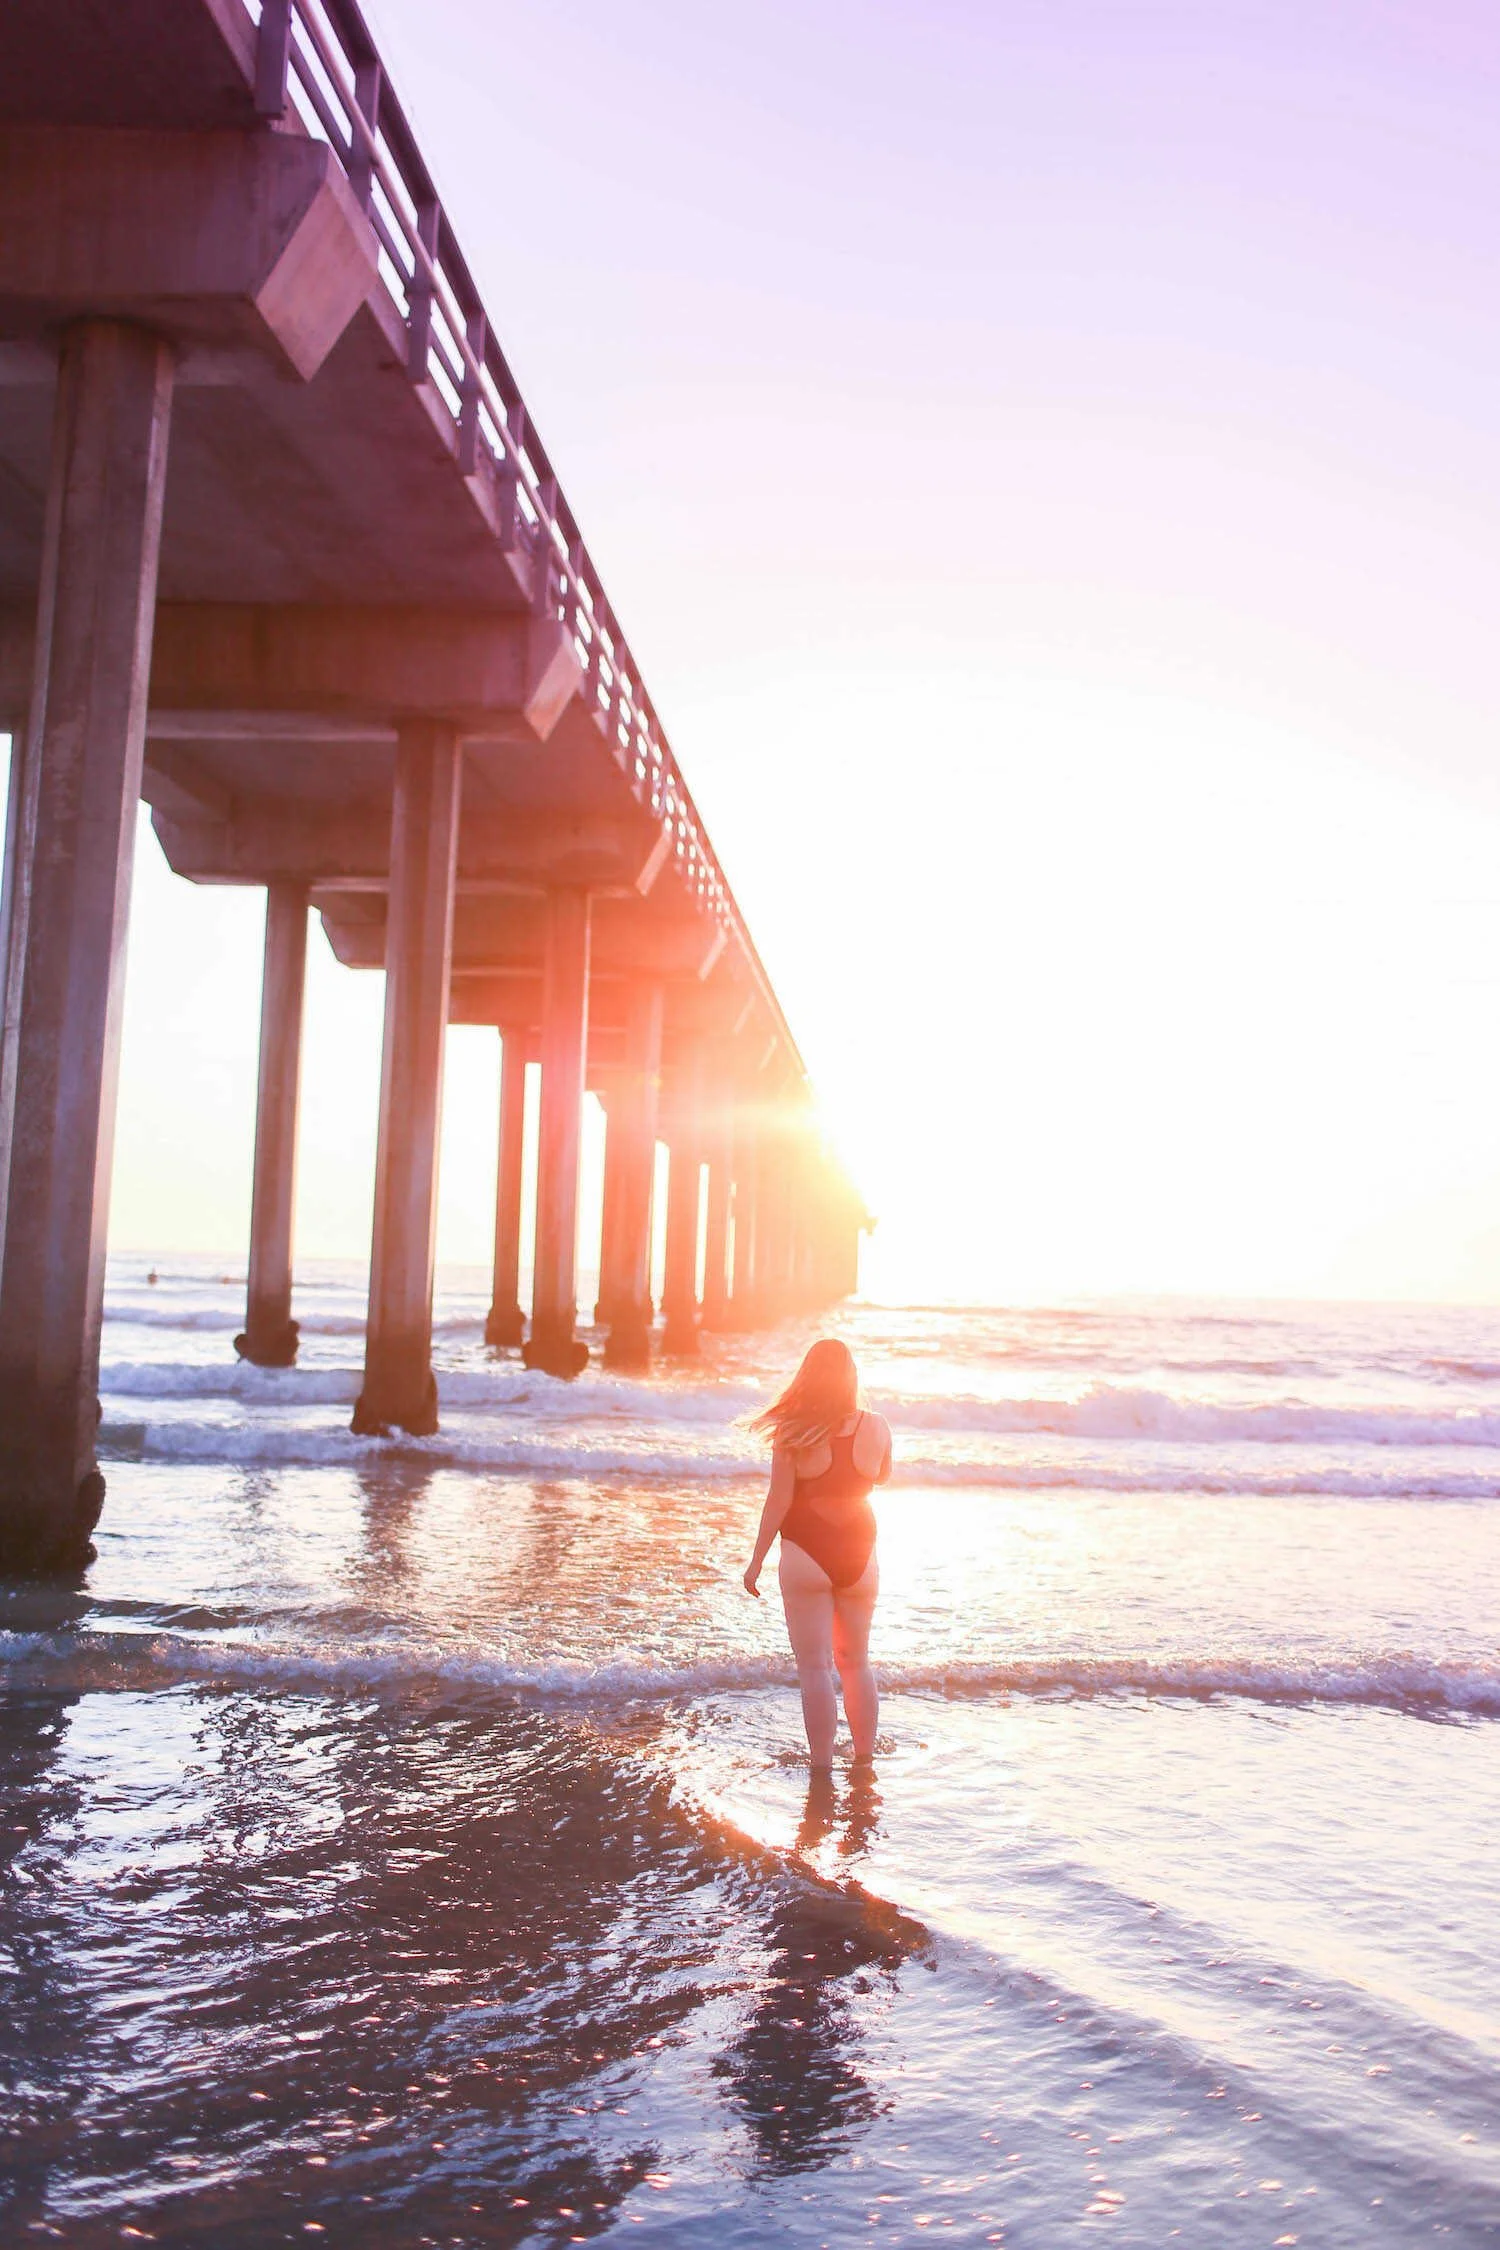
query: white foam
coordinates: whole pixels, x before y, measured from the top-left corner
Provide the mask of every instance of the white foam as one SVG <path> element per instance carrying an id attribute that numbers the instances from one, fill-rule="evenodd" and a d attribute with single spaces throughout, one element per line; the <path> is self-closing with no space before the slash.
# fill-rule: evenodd
<path id="1" fill-rule="evenodd" d="M 1236 1403 L 1183 1399 L 1156 1390 L 1096 1384 L 1077 1398 L 898 1397 L 882 1403 L 899 1428 L 1065 1436 L 1117 1442 L 1143 1439 L 1201 1445 L 1257 1443 L 1271 1445 L 1456 1446 L 1500 1448 L 1500 1414 L 1460 1406 L 1438 1412 L 1377 1405 L 1344 1406 L 1288 1400 Z"/>
<path id="2" fill-rule="evenodd" d="M 576 1426 L 594 1421 L 690 1426 L 695 1431 L 716 1426 L 728 1432 L 736 1420 L 760 1403 L 760 1393 L 746 1384 L 650 1385 L 613 1376 L 595 1367 L 571 1384 L 527 1369 L 517 1360 L 485 1366 L 438 1368 L 437 1379 L 441 1407 L 488 1410 Z M 352 1402 L 359 1395 L 363 1372 L 356 1366 L 266 1369 L 232 1357 L 206 1361 L 112 1359 L 100 1367 L 101 1396 L 169 1401 L 221 1399 L 271 1406 L 309 1406 Z M 735 1431 L 742 1450 L 749 1441 Z"/>
<path id="3" fill-rule="evenodd" d="M 107 1300 L 104 1311 L 106 1331 L 132 1327 L 180 1331 L 185 1334 L 216 1333 L 231 1335 L 244 1327 L 246 1314 L 243 1288 L 226 1303 L 176 1305 L 169 1300 L 148 1302 L 116 1298 Z M 347 1310 L 316 1310 L 297 1307 L 298 1330 L 305 1336 L 362 1337 L 367 1323 L 362 1306 Z M 483 1334 L 484 1312 L 467 1311 L 434 1318 L 433 1334 L 458 1340 L 477 1339 Z"/>
<path id="4" fill-rule="evenodd" d="M 907 1433 L 968 1437 L 1058 1437 L 1112 1444 L 1148 1442 L 1205 1449 L 1229 1446 L 1485 1449 L 1500 1452 L 1500 1414 L 1461 1405 L 1423 1411 L 1395 1405 L 1310 1403 L 1294 1399 L 1243 1402 L 1201 1401 L 1150 1389 L 1097 1384 L 1073 1398 L 883 1394 L 879 1401 L 899 1437 Z M 441 1407 L 488 1410 L 578 1426 L 599 1418 L 652 1426 L 670 1446 L 674 1429 L 720 1430 L 742 1457 L 754 1441 L 730 1428 L 764 1401 L 760 1387 L 744 1381 L 631 1381 L 593 1367 L 575 1384 L 559 1382 L 509 1361 L 437 1370 Z M 103 1395 L 166 1400 L 222 1398 L 278 1406 L 349 1403 L 358 1395 L 361 1378 L 357 1367 L 263 1370 L 225 1356 L 213 1362 L 112 1359 L 100 1369 Z"/>
<path id="5" fill-rule="evenodd" d="M 264 1405 L 302 1406 L 351 1403 L 358 1395 L 361 1379 L 358 1370 L 343 1368 L 265 1369 L 237 1359 L 211 1363 L 113 1361 L 101 1367 L 99 1385 L 102 1397 L 140 1398 L 159 1401 L 221 1399 Z"/>
<path id="6" fill-rule="evenodd" d="M 704 1432 L 691 1427 L 630 1430 L 602 1420 L 531 1422 L 445 1412 L 443 1427 L 435 1437 L 356 1437 L 345 1424 L 308 1416 L 166 1415 L 132 1423 L 111 1410 L 99 1434 L 102 1456 L 204 1464 L 329 1467 L 393 1457 L 498 1474 L 707 1482 L 757 1479 L 765 1474 L 765 1452 L 741 1431 Z M 952 1446 L 937 1455 L 898 1452 L 892 1491 L 937 1486 L 980 1490 L 1085 1491 L 1481 1502 L 1500 1496 L 1500 1467 L 1438 1465 L 1419 1453 L 1364 1462 L 1246 1445 L 1239 1453 L 1163 1445 L 1131 1451 L 1051 1450 L 1038 1457 L 982 1438 L 977 1446 Z M 346 1387 L 337 1390 L 336 1404 L 355 1395 Z"/>
<path id="7" fill-rule="evenodd" d="M 436 1466 L 449 1465 L 501 1473 L 652 1478 L 739 1478 L 762 1470 L 761 1456 L 749 1447 L 737 1453 L 707 1453 L 685 1433 L 674 1444 L 671 1432 L 633 1440 L 577 1430 L 565 1439 L 544 1429 L 510 1428 L 454 1414 L 436 1437 L 418 1438 L 398 1433 L 385 1437 L 356 1436 L 345 1425 L 303 1421 L 166 1418 L 132 1425 L 109 1417 L 100 1430 L 101 1457 L 204 1463 L 322 1466 L 351 1465 L 384 1457 L 408 1457 Z"/>
<path id="8" fill-rule="evenodd" d="M 348 1693 L 423 1686 L 462 1691 L 518 1693 L 593 1703 L 711 1697 L 786 1685 L 794 1677 L 789 1659 L 777 1656 L 723 1658 L 671 1666 L 628 1655 L 595 1662 L 556 1654 L 528 1656 L 468 1643 L 460 1647 L 390 1641 L 304 1644 L 87 1629 L 74 1633 L 0 1632 L 0 1665 L 18 1674 L 65 1672 L 72 1686 L 147 1689 L 166 1678 L 210 1683 L 243 1681 Z M 1017 1658 L 987 1663 L 883 1665 L 878 1670 L 884 1692 L 967 1699 L 1056 1697 L 1233 1698 L 1260 1702 L 1381 1708 L 1411 1712 L 1500 1718 L 1500 1665 L 1393 1654 L 1307 1661 L 1130 1655 Z"/>

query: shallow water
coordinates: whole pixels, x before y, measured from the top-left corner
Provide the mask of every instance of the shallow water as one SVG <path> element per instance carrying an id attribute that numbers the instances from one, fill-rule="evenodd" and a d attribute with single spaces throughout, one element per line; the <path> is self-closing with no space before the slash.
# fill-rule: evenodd
<path id="1" fill-rule="evenodd" d="M 304 1364 L 278 1376 L 233 1365 L 238 1290 L 207 1268 L 112 1268 L 103 1393 L 110 1494 L 90 1582 L 78 1598 L 15 1592 L 3 1604 L 0 1782 L 8 2226 L 17 2239 L 502 2244 L 631 2236 L 658 2243 L 1065 2242 L 1330 2245 L 1500 2241 L 1500 1651 L 1500 1328 L 1475 1312 L 1150 1307 L 1021 1313 L 856 1309 L 844 1325 L 896 1430 L 900 1474 L 880 1499 L 883 1590 L 875 1647 L 886 1698 L 877 1774 L 810 1793 L 777 1611 L 737 1587 L 761 1492 L 740 1417 L 800 1346 L 800 1332 L 719 1347 L 692 1374 L 560 1386 L 483 1352 L 478 1277 L 454 1276 L 438 1304 L 442 1436 L 390 1446 L 347 1434 L 360 1344 L 356 1277 L 329 1269 L 303 1292 Z"/>

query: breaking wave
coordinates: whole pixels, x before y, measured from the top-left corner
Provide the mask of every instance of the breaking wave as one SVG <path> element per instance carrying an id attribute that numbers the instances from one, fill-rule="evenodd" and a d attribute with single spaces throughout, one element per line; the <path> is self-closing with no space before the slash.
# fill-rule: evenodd
<path id="1" fill-rule="evenodd" d="M 146 1304 L 135 1301 L 106 1300 L 103 1318 L 112 1329 L 129 1327 L 181 1331 L 187 1334 L 215 1333 L 230 1336 L 245 1327 L 245 1304 L 242 1284 L 235 1298 L 229 1304 L 177 1306 L 170 1301 Z M 308 1311 L 298 1306 L 298 1326 L 303 1336 L 363 1337 L 367 1325 L 363 1312 Z M 432 1333 L 460 1340 L 481 1338 L 485 1315 L 477 1311 L 450 1314 L 434 1319 Z"/>
<path id="2" fill-rule="evenodd" d="M 1500 1450 L 1500 1412 L 1461 1406 L 1438 1411 L 1372 1404 L 1353 1406 L 1294 1400 L 1205 1403 L 1150 1389 L 1099 1384 L 1072 1398 L 881 1394 L 878 1401 L 898 1431 L 967 1436 L 1041 1436 L 1116 1442 L 1143 1440 L 1175 1445 L 1345 1446 Z M 489 1366 L 439 1369 L 439 1398 L 445 1407 L 509 1413 L 570 1424 L 631 1419 L 670 1432 L 674 1425 L 724 1429 L 763 1402 L 760 1387 L 744 1382 L 632 1382 L 593 1372 L 575 1386 L 537 1375 L 510 1361 Z M 236 1361 L 211 1363 L 115 1361 L 100 1369 L 104 1396 L 156 1399 L 222 1399 L 280 1407 L 350 1404 L 360 1391 L 361 1373 L 350 1366 L 267 1370 Z"/>
<path id="3" fill-rule="evenodd" d="M 169 1632 L 86 1630 L 71 1633 L 0 1631 L 0 1666 L 11 1674 L 84 1689 L 143 1690 L 168 1679 L 214 1685 L 246 1683 L 344 1693 L 427 1690 L 525 1695 L 602 1705 L 753 1692 L 792 1683 L 791 1659 L 776 1654 L 671 1665 L 630 1657 L 592 1661 L 561 1656 L 517 1658 L 495 1649 L 392 1643 L 276 1643 L 193 1637 Z M 1346 1659 L 1270 1662 L 1263 1659 L 1077 1655 L 978 1663 L 881 1664 L 883 1691 L 948 1699 L 1029 1698 L 1235 1699 L 1270 1704 L 1360 1706 L 1436 1716 L 1500 1717 L 1500 1664 L 1446 1661 L 1395 1653 Z"/>
<path id="4" fill-rule="evenodd" d="M 137 1423 L 109 1416 L 100 1430 L 102 1459 L 271 1466 L 352 1467 L 386 1458 L 507 1475 L 711 1482 L 747 1481 L 764 1475 L 765 1453 L 734 1431 L 709 1445 L 693 1430 L 617 1431 L 603 1423 L 509 1424 L 452 1413 L 434 1438 L 356 1436 L 340 1421 L 170 1418 Z M 891 1490 L 938 1486 L 997 1490 L 1231 1494 L 1478 1502 L 1500 1497 L 1500 1462 L 1492 1469 L 1435 1465 L 1418 1453 L 1360 1465 L 1296 1453 L 1282 1461 L 1271 1448 L 1245 1447 L 1237 1457 L 1199 1448 L 1161 1446 L 1132 1455 L 1080 1450 L 1035 1457 L 1022 1452 L 958 1449 L 932 1456 L 900 1451 Z"/>

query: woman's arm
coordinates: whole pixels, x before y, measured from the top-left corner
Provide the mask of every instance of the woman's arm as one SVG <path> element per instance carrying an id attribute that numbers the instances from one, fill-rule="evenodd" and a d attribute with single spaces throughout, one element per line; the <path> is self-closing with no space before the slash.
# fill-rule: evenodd
<path id="1" fill-rule="evenodd" d="M 790 1508 L 795 1486 L 795 1471 L 791 1455 L 785 1449 L 777 1448 L 773 1453 L 769 1486 L 750 1563 L 744 1574 L 743 1583 L 748 1594 L 759 1599 L 758 1581 L 767 1554 Z"/>

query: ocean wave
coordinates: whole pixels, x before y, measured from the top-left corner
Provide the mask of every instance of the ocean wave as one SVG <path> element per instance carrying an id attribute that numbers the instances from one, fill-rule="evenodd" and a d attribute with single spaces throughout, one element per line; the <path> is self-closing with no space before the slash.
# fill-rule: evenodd
<path id="1" fill-rule="evenodd" d="M 969 1394 L 881 1393 L 878 1402 L 898 1434 L 1059 1437 L 1122 1444 L 1144 1441 L 1201 1448 L 1231 1445 L 1290 1447 L 1313 1445 L 1419 1449 L 1439 1447 L 1500 1450 L 1500 1412 L 1462 1406 L 1430 1410 L 1376 1403 L 1349 1405 L 1298 1400 L 1202 1401 L 1148 1388 L 1097 1384 L 1076 1397 L 983 1397 Z M 597 1419 L 651 1425 L 669 1435 L 675 1425 L 725 1429 L 763 1403 L 762 1387 L 743 1378 L 714 1382 L 666 1378 L 650 1383 L 610 1375 L 596 1366 L 573 1386 L 537 1375 L 508 1359 L 487 1365 L 437 1369 L 439 1397 L 444 1407 L 494 1411 L 578 1425 Z M 361 1374 L 351 1366 L 267 1370 L 229 1359 L 213 1363 L 120 1359 L 100 1368 L 103 1395 L 160 1399 L 224 1399 L 278 1406 L 350 1403 L 359 1393 Z"/>
<path id="2" fill-rule="evenodd" d="M 743 1383 L 673 1385 L 669 1379 L 653 1384 L 613 1376 L 595 1366 L 573 1384 L 525 1368 L 517 1359 L 487 1365 L 437 1369 L 438 1396 L 443 1407 L 525 1415 L 534 1421 L 562 1421 L 572 1426 L 597 1421 L 618 1425 L 622 1420 L 726 1429 L 764 1402 L 759 1387 Z M 223 1399 L 250 1405 L 289 1407 L 352 1403 L 363 1385 L 362 1370 L 352 1366 L 267 1369 L 233 1358 L 210 1362 L 114 1360 L 100 1366 L 100 1395 L 167 1402 Z"/>
<path id="3" fill-rule="evenodd" d="M 107 1301 L 103 1312 L 107 1327 L 179 1330 L 186 1334 L 234 1334 L 245 1326 L 246 1310 L 242 1289 L 226 1304 L 175 1306 L 168 1302 Z M 304 1336 L 363 1337 L 367 1325 L 363 1307 L 349 1312 L 297 1310 L 298 1327 Z M 446 1314 L 433 1320 L 433 1335 L 477 1339 L 482 1335 L 485 1313 L 481 1310 Z"/>
<path id="4" fill-rule="evenodd" d="M 436 1437 L 356 1436 L 346 1425 L 302 1421 L 165 1419 L 137 1424 L 106 1418 L 98 1435 L 101 1458 L 277 1466 L 354 1466 L 383 1459 L 409 1459 L 434 1467 L 450 1466 L 501 1473 L 652 1478 L 741 1479 L 764 1471 L 764 1456 L 751 1446 L 737 1452 L 707 1451 L 685 1431 L 674 1446 L 669 1433 L 638 1441 L 575 1429 L 565 1440 L 545 1429 L 509 1428 L 455 1414 Z"/>
<path id="5" fill-rule="evenodd" d="M 710 1482 L 753 1481 L 766 1473 L 764 1449 L 730 1431 L 710 1445 L 693 1429 L 617 1432 L 604 1424 L 508 1425 L 454 1413 L 431 1438 L 355 1436 L 344 1424 L 307 1420 L 166 1418 L 136 1423 L 108 1417 L 100 1430 L 100 1458 L 250 1466 L 357 1467 L 387 1459 L 505 1475 Z M 1075 1491 L 1484 1502 L 1500 1496 L 1500 1472 L 1394 1460 L 1378 1469 L 1315 1457 L 1284 1461 L 1269 1449 L 1247 1448 L 1236 1458 L 1203 1450 L 1053 1455 L 1041 1458 L 963 1450 L 930 1457 L 898 1453 L 891 1491 L 937 1486 L 1002 1491 Z"/>
<path id="6" fill-rule="evenodd" d="M 349 1693 L 414 1690 L 518 1694 L 594 1704 L 680 1700 L 790 1686 L 795 1675 L 789 1658 L 776 1655 L 729 1657 L 685 1664 L 655 1663 L 636 1656 L 580 1658 L 383 1641 L 306 1644 L 193 1637 L 173 1632 L 85 1630 L 74 1632 L 0 1631 L 0 1666 L 15 1676 L 41 1676 L 82 1689 L 146 1689 L 167 1679 L 214 1685 L 256 1684 Z M 979 1662 L 883 1664 L 878 1669 L 883 1692 L 968 1700 L 1007 1698 L 1238 1700 L 1269 1704 L 1370 1707 L 1420 1715 L 1500 1717 L 1500 1665 L 1397 1654 L 1306 1659 L 1076 1654 Z"/>
<path id="7" fill-rule="evenodd" d="M 1418 1448 L 1440 1446 L 1500 1448 L 1500 1414 L 1465 1407 L 1434 1412 L 1374 1404 L 1347 1406 L 1293 1399 L 1250 1402 L 1188 1400 L 1152 1389 L 1097 1384 L 1078 1397 L 991 1399 L 949 1395 L 940 1398 L 898 1397 L 886 1402 L 893 1422 L 903 1428 L 980 1431 L 1001 1435 L 1049 1435 L 1109 1441 L 1151 1440 L 1199 1445 L 1252 1443 L 1269 1445 L 1348 1444 Z"/>

